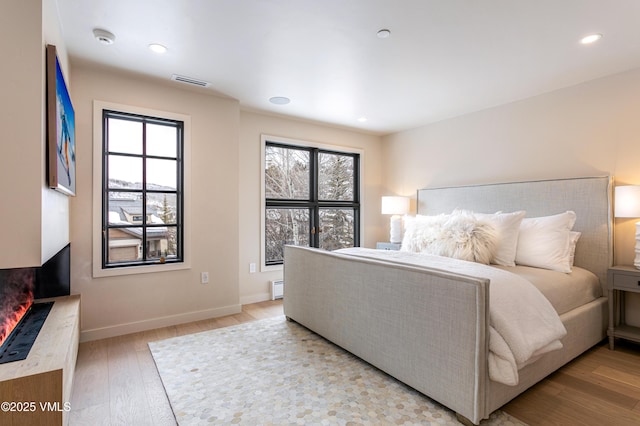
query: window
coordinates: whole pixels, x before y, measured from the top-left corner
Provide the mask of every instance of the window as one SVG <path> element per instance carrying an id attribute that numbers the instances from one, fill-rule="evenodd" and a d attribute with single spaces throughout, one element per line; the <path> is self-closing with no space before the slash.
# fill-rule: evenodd
<path id="1" fill-rule="evenodd" d="M 102 268 L 122 267 L 183 262 L 184 258 L 184 190 L 183 186 L 184 178 L 184 121 L 156 117 L 104 109 L 102 113 L 102 204 L 101 208 Z"/>
<path id="2" fill-rule="evenodd" d="M 266 266 L 283 264 L 284 248 L 286 244 L 316 247 L 331 250 L 347 247 L 359 246 L 360 213 L 359 174 L 360 155 L 356 153 L 341 152 L 319 147 L 298 146 L 274 141 L 266 140 L 264 158 L 264 186 L 265 202 L 264 225 L 264 261 Z"/>

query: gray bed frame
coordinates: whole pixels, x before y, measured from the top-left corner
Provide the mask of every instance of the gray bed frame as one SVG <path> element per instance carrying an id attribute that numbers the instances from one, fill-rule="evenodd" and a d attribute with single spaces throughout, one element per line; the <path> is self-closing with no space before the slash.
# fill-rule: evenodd
<path id="1" fill-rule="evenodd" d="M 372 259 L 361 258 L 309 248 L 286 246 L 285 251 L 284 274 L 285 287 L 284 302 L 285 315 L 456 412 L 459 421 L 477 424 L 503 405 L 604 338 L 607 324 L 606 272 L 612 261 L 611 177 L 605 176 L 418 190 L 417 198 L 419 214 L 437 214 L 459 208 L 482 212 L 526 210 L 528 218 L 574 210 L 578 216 L 574 229 L 583 233 L 576 247 L 575 264 L 595 273 L 600 279 L 604 296 L 560 316 L 568 332 L 563 341 L 563 349 L 549 353 L 519 371 L 519 385 L 509 386 L 489 380 L 488 369 L 489 280 Z"/>

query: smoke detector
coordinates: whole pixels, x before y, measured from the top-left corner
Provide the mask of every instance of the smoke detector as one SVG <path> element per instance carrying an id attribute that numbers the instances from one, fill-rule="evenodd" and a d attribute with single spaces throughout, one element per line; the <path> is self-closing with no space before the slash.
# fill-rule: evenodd
<path id="1" fill-rule="evenodd" d="M 268 100 L 273 104 L 280 105 L 285 105 L 289 103 L 290 103 L 290 99 L 286 97 L 280 96 L 274 96 L 276 97 L 272 97 Z"/>
<path id="2" fill-rule="evenodd" d="M 102 44 L 106 45 L 110 45 L 114 43 L 115 39 L 115 35 L 107 30 L 97 28 L 93 30 L 93 34 L 96 40 Z"/>

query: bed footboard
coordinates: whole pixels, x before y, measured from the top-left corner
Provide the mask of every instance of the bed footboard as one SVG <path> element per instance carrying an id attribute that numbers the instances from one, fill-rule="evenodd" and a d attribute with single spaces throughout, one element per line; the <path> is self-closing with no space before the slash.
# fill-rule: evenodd
<path id="1" fill-rule="evenodd" d="M 285 315 L 477 424 L 480 420 L 489 416 L 487 405 L 488 374 L 487 369 L 489 280 L 423 268 L 389 263 L 378 260 L 361 258 L 309 248 L 286 246 L 285 251 L 284 274 L 285 287 L 284 302 Z"/>

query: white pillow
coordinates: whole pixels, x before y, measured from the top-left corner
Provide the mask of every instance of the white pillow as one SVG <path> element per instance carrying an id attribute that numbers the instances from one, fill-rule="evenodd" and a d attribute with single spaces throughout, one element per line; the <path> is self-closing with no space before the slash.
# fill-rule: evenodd
<path id="1" fill-rule="evenodd" d="M 526 214 L 524 210 L 510 213 L 506 213 L 498 212 L 494 214 L 473 213 L 478 218 L 484 220 L 491 224 L 498 231 L 498 243 L 496 252 L 491 263 L 504 266 L 515 266 L 515 262 L 519 232 L 521 223 Z"/>
<path id="2" fill-rule="evenodd" d="M 569 255 L 569 262 L 570 266 L 574 266 L 575 254 L 576 246 L 577 242 L 581 235 L 581 232 L 572 231 L 570 232 Z"/>
<path id="3" fill-rule="evenodd" d="M 517 264 L 553 270 L 567 273 L 571 272 L 570 255 L 570 232 L 576 220 L 575 211 L 566 211 L 568 212 L 550 216 L 531 218 L 524 218 L 521 223 L 515 262 Z"/>

